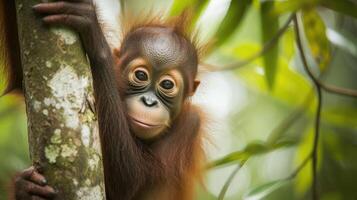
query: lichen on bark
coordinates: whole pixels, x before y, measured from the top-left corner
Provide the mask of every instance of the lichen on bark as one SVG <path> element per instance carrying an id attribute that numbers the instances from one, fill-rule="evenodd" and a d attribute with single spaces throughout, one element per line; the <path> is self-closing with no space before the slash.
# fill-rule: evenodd
<path id="1" fill-rule="evenodd" d="M 78 36 L 70 30 L 63 27 L 53 27 L 49 28 L 42 25 L 41 21 L 33 12 L 31 7 L 41 1 L 35 0 L 16 0 L 17 15 L 24 81 L 25 99 L 28 118 L 30 153 L 33 164 L 40 168 L 48 180 L 49 184 L 59 191 L 58 199 L 72 200 L 77 199 L 89 200 L 94 199 L 99 200 L 105 198 L 102 158 L 100 149 L 98 125 L 93 109 L 93 95 L 92 80 L 89 66 Z"/>

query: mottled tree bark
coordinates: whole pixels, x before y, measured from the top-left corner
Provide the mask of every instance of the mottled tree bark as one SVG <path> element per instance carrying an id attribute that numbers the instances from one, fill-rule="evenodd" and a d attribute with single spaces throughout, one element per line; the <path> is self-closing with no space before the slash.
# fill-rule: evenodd
<path id="1" fill-rule="evenodd" d="M 58 199 L 75 200 L 100 200 L 105 198 L 103 171 L 98 128 L 96 116 L 93 110 L 93 95 L 92 80 L 89 66 L 78 36 L 71 31 L 62 27 L 44 27 L 39 17 L 35 15 L 31 7 L 40 0 L 16 0 L 17 17 L 23 69 L 26 106 L 28 118 L 30 153 L 33 164 L 42 170 L 50 185 L 59 191 Z"/>

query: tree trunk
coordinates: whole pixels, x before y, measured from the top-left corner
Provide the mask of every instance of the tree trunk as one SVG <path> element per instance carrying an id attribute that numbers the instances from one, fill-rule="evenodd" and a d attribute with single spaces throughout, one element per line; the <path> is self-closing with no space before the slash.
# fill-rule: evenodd
<path id="1" fill-rule="evenodd" d="M 75 200 L 98 200 L 105 199 L 104 182 L 102 161 L 97 120 L 93 108 L 94 101 L 91 75 L 89 66 L 78 36 L 73 32 L 62 27 L 44 27 L 39 17 L 34 14 L 31 7 L 41 1 L 37 0 L 16 0 L 17 17 L 23 69 L 26 106 L 28 118 L 30 153 L 33 164 L 42 170 L 50 185 L 59 191 L 58 199 Z"/>

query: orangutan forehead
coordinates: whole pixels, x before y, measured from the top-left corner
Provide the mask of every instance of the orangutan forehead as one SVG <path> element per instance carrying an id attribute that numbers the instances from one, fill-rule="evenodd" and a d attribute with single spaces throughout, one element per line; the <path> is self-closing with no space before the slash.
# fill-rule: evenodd
<path id="1" fill-rule="evenodd" d="M 197 61 L 198 63 L 197 53 L 194 46 L 184 37 L 174 32 L 173 29 L 164 27 L 142 27 L 130 33 L 124 42 L 124 48 L 129 48 L 133 52 L 139 53 L 150 62 L 153 67 L 159 70 L 167 68 L 183 67 L 195 72 L 197 69 Z"/>

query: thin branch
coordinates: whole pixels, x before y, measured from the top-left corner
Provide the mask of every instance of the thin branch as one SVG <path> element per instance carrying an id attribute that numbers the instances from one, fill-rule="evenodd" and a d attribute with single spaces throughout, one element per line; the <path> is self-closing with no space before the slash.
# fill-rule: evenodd
<path id="1" fill-rule="evenodd" d="M 304 51 L 302 45 L 301 37 L 299 32 L 295 31 L 296 33 L 297 40 L 299 49 L 305 70 L 311 79 L 320 87 L 326 91 L 332 93 L 346 96 L 357 97 L 357 91 L 352 89 L 345 88 L 339 87 L 332 85 L 327 84 L 323 82 L 317 77 L 314 74 L 308 66 L 307 60 L 303 52 Z M 295 15 L 294 21 L 295 25 L 294 27 L 299 31 L 298 23 Z"/>
<path id="2" fill-rule="evenodd" d="M 318 102 L 317 103 L 316 113 L 315 124 L 314 145 L 313 143 L 313 157 L 312 161 L 313 161 L 312 165 L 313 173 L 313 198 L 314 200 L 318 200 L 319 199 L 318 190 L 318 179 L 317 175 L 318 155 L 318 146 L 320 131 L 321 112 L 322 106 L 322 93 L 321 88 L 319 85 L 317 88 L 316 86 L 317 98 Z"/>
<path id="3" fill-rule="evenodd" d="M 252 61 L 258 58 L 264 54 L 273 47 L 274 47 L 279 39 L 287 29 L 295 14 L 296 13 L 293 13 L 286 22 L 283 26 L 272 39 L 265 44 L 261 51 L 260 51 L 254 55 L 252 57 L 245 60 L 241 61 L 234 62 L 223 66 L 224 67 L 219 67 L 215 65 L 207 63 L 202 63 L 201 65 L 205 67 L 210 71 L 232 70 L 235 69 L 242 67 L 248 64 Z M 307 71 L 310 77 L 319 84 L 322 89 L 328 92 L 341 95 L 353 97 L 357 97 L 357 90 L 346 88 L 336 86 L 325 83 L 322 81 L 312 73 L 312 72 L 308 67 Z"/>
<path id="4" fill-rule="evenodd" d="M 265 144 L 266 144 L 271 147 L 272 147 L 271 151 L 273 151 L 277 149 L 278 148 L 273 148 L 278 138 L 281 134 L 291 128 L 291 127 L 302 115 L 305 111 L 305 109 L 309 106 L 311 102 L 311 98 L 313 97 L 313 91 L 312 91 L 310 92 L 309 92 L 305 99 L 300 104 L 300 105 L 296 108 L 285 118 L 276 126 L 274 128 L 269 135 L 268 139 L 267 139 Z M 218 166 L 216 165 L 226 158 L 235 153 L 244 151 L 244 149 L 242 150 L 231 153 L 227 155 L 222 158 L 216 160 L 207 165 L 206 169 L 211 169 Z M 244 158 L 241 160 L 246 160 L 249 158 Z M 236 163 L 235 161 L 234 164 Z"/>
<path id="5" fill-rule="evenodd" d="M 247 160 L 245 160 L 243 161 L 237 165 L 237 166 L 232 172 L 226 181 L 220 192 L 219 197 L 218 195 L 218 200 L 223 200 L 228 189 L 235 176 L 244 165 L 245 164 Z"/>
<path id="6" fill-rule="evenodd" d="M 290 128 L 293 123 L 296 122 L 297 119 L 301 117 L 304 110 L 309 104 L 311 100 L 312 93 L 309 93 L 305 100 L 303 102 L 298 108 L 294 110 L 290 116 L 284 120 L 274 129 L 270 135 L 275 135 L 273 136 L 268 138 L 268 142 L 269 144 L 273 143 L 274 140 L 276 135 L 280 135 L 281 132 L 285 131 Z M 218 199 L 219 200 L 223 200 L 227 190 L 231 183 L 233 179 L 238 172 L 244 165 L 249 158 L 247 158 L 241 162 L 234 170 L 226 181 L 220 192 Z M 306 164 L 307 162 L 311 157 L 312 153 L 297 167 L 297 168 L 290 176 L 285 179 L 291 179 L 295 177 Z"/>
<path id="7" fill-rule="evenodd" d="M 223 200 L 228 189 L 233 179 L 239 171 L 244 165 L 248 159 L 246 160 L 245 160 L 236 167 L 232 172 L 222 188 L 218 197 L 218 200 Z M 307 164 L 310 159 L 311 159 L 313 154 L 311 152 L 294 171 L 287 177 L 281 180 L 289 181 L 288 180 L 294 179 Z"/>
<path id="8" fill-rule="evenodd" d="M 304 68 L 308 75 L 312 80 L 314 84 L 316 89 L 317 99 L 318 100 L 317 105 L 316 111 L 315 126 L 314 140 L 313 144 L 312 157 L 312 163 L 313 183 L 312 190 L 313 200 L 319 200 L 318 185 L 317 169 L 318 155 L 318 147 L 319 135 L 320 123 L 321 115 L 322 99 L 321 82 L 314 76 L 309 67 L 305 56 L 300 35 L 299 25 L 296 14 L 295 16 L 294 14 L 294 21 L 295 27 L 294 25 L 296 36 L 296 40 L 299 51 L 303 64 Z"/>
<path id="9" fill-rule="evenodd" d="M 223 66 L 222 67 L 218 67 L 218 66 L 206 63 L 202 63 L 201 65 L 208 68 L 211 72 L 212 71 L 231 70 L 239 68 L 244 66 L 248 64 L 254 60 L 260 57 L 277 44 L 277 42 L 280 38 L 285 32 L 288 28 L 290 23 L 292 22 L 294 14 L 291 14 L 288 19 L 285 23 L 273 37 L 267 42 L 266 42 L 261 50 L 246 60 L 234 62 Z"/>
<path id="10" fill-rule="evenodd" d="M 220 69 L 213 65 L 207 64 L 203 64 L 209 68 L 213 71 L 218 70 L 229 70 L 244 66 L 253 60 L 259 57 L 265 53 L 276 44 L 276 42 L 286 30 L 293 19 L 295 26 L 296 40 L 300 55 L 303 62 L 304 68 L 308 75 L 312 80 L 314 84 L 316 89 L 317 99 L 318 100 L 317 104 L 315 120 L 315 127 L 313 147 L 312 152 L 297 168 L 287 179 L 291 179 L 295 178 L 298 174 L 308 162 L 311 157 L 312 159 L 313 185 L 313 200 L 319 200 L 318 185 L 317 171 L 318 153 L 318 146 L 320 131 L 321 110 L 322 106 L 322 89 L 332 93 L 348 96 L 357 97 L 357 91 L 345 88 L 341 88 L 323 83 L 320 79 L 315 76 L 310 69 L 307 62 L 302 45 L 300 34 L 298 21 L 295 12 L 289 18 L 289 19 L 286 23 L 270 41 L 266 43 L 261 51 L 247 60 L 227 65 Z M 219 195 L 218 199 L 223 200 L 226 193 L 233 179 L 238 172 L 248 159 L 242 161 L 231 174 L 225 183 Z M 294 118 L 299 118 L 303 110 L 299 108 L 288 118 L 281 123 L 273 132 L 279 132 L 286 129 L 284 128 L 289 128 Z M 304 107 L 308 104 L 310 95 L 304 102 L 303 105 Z M 274 137 L 271 137 L 268 141 L 274 140 Z"/>
<path id="11" fill-rule="evenodd" d="M 323 89 L 328 92 L 341 95 L 353 97 L 357 97 L 357 91 L 352 89 L 337 87 L 338 86 L 329 85 L 323 82 L 318 79 L 316 79 L 321 87 Z M 314 78 L 316 78 L 315 76 Z"/>
<path id="12" fill-rule="evenodd" d="M 310 153 L 297 168 L 284 180 L 290 180 L 295 178 L 299 173 L 306 165 L 308 162 L 312 157 L 312 153 Z"/>

